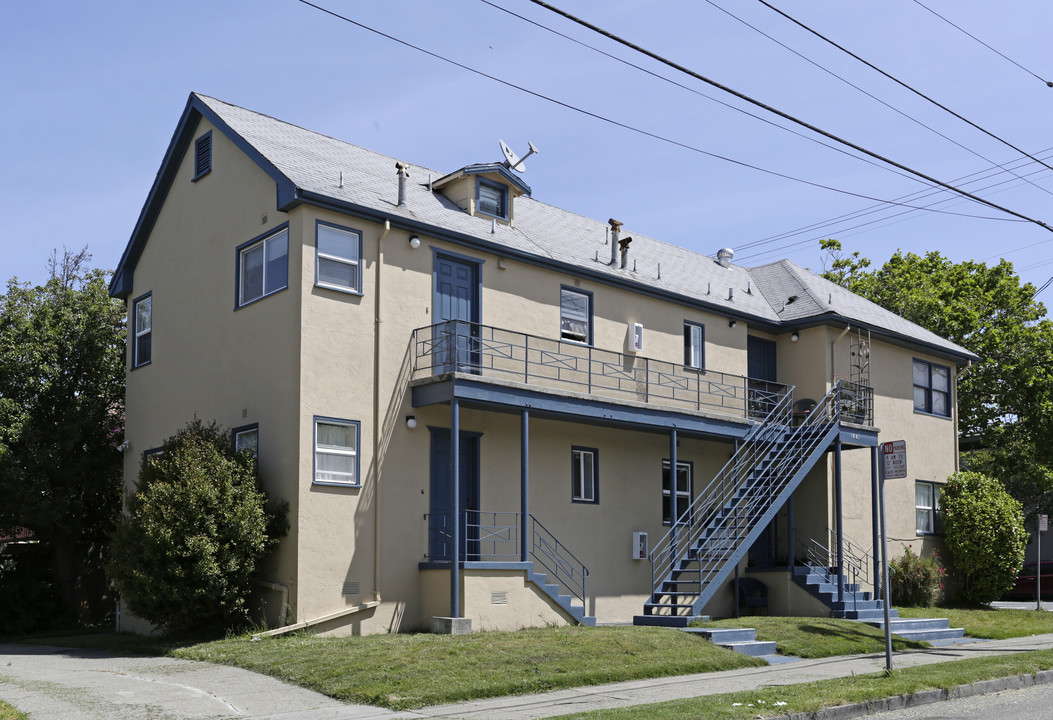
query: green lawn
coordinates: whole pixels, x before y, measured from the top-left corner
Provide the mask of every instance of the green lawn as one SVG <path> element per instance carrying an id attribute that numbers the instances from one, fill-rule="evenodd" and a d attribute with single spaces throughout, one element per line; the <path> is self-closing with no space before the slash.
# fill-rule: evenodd
<path id="1" fill-rule="evenodd" d="M 764 688 L 753 691 L 709 696 L 685 700 L 563 716 L 569 720 L 723 720 L 773 717 L 796 713 L 814 712 L 822 708 L 855 703 L 936 688 L 945 689 L 958 685 L 984 680 L 1032 673 L 1053 668 L 1053 649 L 1034 652 L 985 658 L 975 658 L 895 670 L 890 677 L 878 673 L 793 685 Z"/>
<path id="2" fill-rule="evenodd" d="M 1053 614 L 1047 611 L 1025 610 L 965 609 L 940 607 L 930 608 L 902 608 L 897 608 L 901 617 L 909 618 L 922 617 L 948 617 L 951 627 L 963 627 L 967 636 L 989 639 L 1001 639 L 1049 633 L 1053 632 Z"/>
<path id="3" fill-rule="evenodd" d="M 28 716 L 1 700 L 0 701 L 0 720 L 30 720 Z"/>
<path id="4" fill-rule="evenodd" d="M 756 628 L 758 641 L 777 641 L 778 654 L 807 658 L 819 658 L 833 656 L 885 652 L 884 630 L 855 621 L 826 618 L 751 616 L 737 619 L 726 619 L 703 623 L 694 623 L 699 627 L 734 628 Z M 905 640 L 893 636 L 893 650 L 928 647 L 928 643 Z"/>
<path id="5" fill-rule="evenodd" d="M 485 632 L 459 636 L 393 634 L 364 637 L 324 638 L 308 635 L 281 636 L 253 641 L 246 637 L 219 641 L 172 650 L 176 657 L 233 665 L 261 672 L 342 700 L 399 709 L 602 683 L 766 665 L 763 661 L 737 654 L 676 630 L 660 628 L 616 627 L 586 628 L 564 627 L 503 632 Z"/>

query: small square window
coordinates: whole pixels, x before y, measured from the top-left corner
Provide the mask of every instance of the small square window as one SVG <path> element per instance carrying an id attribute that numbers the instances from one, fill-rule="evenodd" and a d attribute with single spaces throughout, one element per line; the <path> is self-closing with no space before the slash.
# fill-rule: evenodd
<path id="1" fill-rule="evenodd" d="M 508 219 L 508 188 L 503 185 L 485 180 L 480 178 L 478 182 L 477 199 L 477 208 L 479 212 L 502 219 Z"/>
<path id="2" fill-rule="evenodd" d="M 195 181 L 204 175 L 210 172 L 212 163 L 212 131 L 210 130 L 196 140 L 194 157 L 195 171 L 192 181 Z"/>
<path id="3" fill-rule="evenodd" d="M 592 297 L 590 293 L 585 292 L 566 287 L 562 287 L 560 297 L 560 339 L 587 344 L 592 344 Z"/>
<path id="4" fill-rule="evenodd" d="M 238 303 L 239 307 L 286 288 L 288 284 L 288 228 L 283 229 L 269 236 L 249 243 L 238 249 Z"/>
<path id="5" fill-rule="evenodd" d="M 318 221 L 316 232 L 316 285 L 323 287 L 357 293 L 361 293 L 361 232 L 325 223 Z"/>
<path id="6" fill-rule="evenodd" d="M 258 456 L 258 425 L 252 425 L 239 428 L 235 428 L 232 432 L 236 453 L 249 452 L 255 460 Z"/>
<path id="7" fill-rule="evenodd" d="M 152 294 L 149 293 L 133 301 L 134 334 L 132 350 L 132 367 L 135 368 L 150 363 L 152 358 Z"/>
<path id="8" fill-rule="evenodd" d="M 592 448 L 572 447 L 572 466 L 571 470 L 572 482 L 572 498 L 573 502 L 592 503 L 598 503 L 598 450 Z"/>
<path id="9" fill-rule="evenodd" d="M 687 367 L 700 370 L 704 368 L 704 326 L 693 322 L 685 321 L 684 326 L 684 365 Z"/>
<path id="10" fill-rule="evenodd" d="M 941 488 L 940 484 L 924 481 L 916 481 L 915 489 L 916 501 L 916 531 L 918 535 L 934 534 L 943 532 L 942 515 L 940 511 L 939 499 Z"/>
<path id="11" fill-rule="evenodd" d="M 320 484 L 345 485 L 359 486 L 359 460 L 357 452 L 359 444 L 359 422 L 325 418 L 315 418 L 314 482 Z"/>

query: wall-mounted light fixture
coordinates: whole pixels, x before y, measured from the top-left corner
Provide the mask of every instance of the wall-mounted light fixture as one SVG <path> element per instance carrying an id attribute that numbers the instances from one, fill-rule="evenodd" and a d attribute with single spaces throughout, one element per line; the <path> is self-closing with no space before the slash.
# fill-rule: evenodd
<path id="1" fill-rule="evenodd" d="M 419 236 L 415 235 L 411 235 L 409 239 L 409 244 L 412 249 L 416 249 L 420 247 L 421 242 Z"/>
<path id="2" fill-rule="evenodd" d="M 799 341 L 799 333 L 796 331 L 792 332 L 792 333 L 790 337 L 791 342 L 795 343 Z"/>
<path id="3" fill-rule="evenodd" d="M 417 425 L 417 421 L 415 415 L 406 415 L 406 426 L 410 429 L 414 429 Z"/>
<path id="4" fill-rule="evenodd" d="M 728 323 L 728 327 L 731 328 L 735 328 L 737 324 L 737 320 L 731 319 Z"/>

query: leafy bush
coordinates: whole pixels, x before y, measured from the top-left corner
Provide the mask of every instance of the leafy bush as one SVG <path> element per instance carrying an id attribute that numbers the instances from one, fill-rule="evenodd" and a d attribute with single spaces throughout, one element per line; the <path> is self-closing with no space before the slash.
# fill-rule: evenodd
<path id="1" fill-rule="evenodd" d="M 130 610 L 173 636 L 197 636 L 220 633 L 243 626 L 249 621 L 248 602 L 252 589 L 252 575 L 258 564 L 288 527 L 285 518 L 287 506 L 271 507 L 258 483 L 253 459 L 249 453 L 236 454 L 228 431 L 213 423 L 207 425 L 196 419 L 163 444 L 162 453 L 144 457 L 140 470 L 138 492 L 127 499 L 128 512 L 119 523 L 113 539 L 110 572 Z"/>
<path id="2" fill-rule="evenodd" d="M 987 605 L 1012 586 L 1023 561 L 1027 536 L 1020 502 L 1011 497 L 997 480 L 976 472 L 958 472 L 951 476 L 941 492 L 940 501 L 945 519 L 946 538 L 954 578 L 961 598 L 968 602 Z"/>
<path id="3" fill-rule="evenodd" d="M 934 551 L 927 557 L 921 557 L 913 553 L 909 544 L 901 557 L 891 560 L 889 566 L 891 599 L 892 605 L 926 607 L 930 607 L 939 603 L 943 599 L 945 587 L 944 581 L 945 571 L 939 559 L 938 553 Z"/>
<path id="4" fill-rule="evenodd" d="M 0 612 L 0 635 L 16 635 L 50 629 L 70 621 L 63 611 L 48 562 L 41 546 L 27 546 L 22 548 L 17 548 L 10 555 L 0 556 Z"/>

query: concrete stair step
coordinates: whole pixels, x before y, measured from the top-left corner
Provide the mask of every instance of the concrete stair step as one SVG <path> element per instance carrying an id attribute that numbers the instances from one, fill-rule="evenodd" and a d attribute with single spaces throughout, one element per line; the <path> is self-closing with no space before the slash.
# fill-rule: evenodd
<path id="1" fill-rule="evenodd" d="M 752 628 L 686 628 L 685 631 L 700 636 L 717 644 L 725 645 L 731 643 L 756 641 L 756 631 Z"/>
<path id="2" fill-rule="evenodd" d="M 946 618 L 900 618 L 890 618 L 890 628 L 893 633 L 908 632 L 926 630 L 941 630 L 949 628 L 949 620 Z M 882 618 L 874 621 L 866 621 L 871 625 L 882 629 L 884 625 L 883 618 Z"/>
<path id="3" fill-rule="evenodd" d="M 754 656 L 770 655 L 776 653 L 776 643 L 772 641 L 751 641 L 749 642 L 723 643 L 718 643 L 723 647 L 725 647 L 739 653 Z"/>
<path id="4" fill-rule="evenodd" d="M 710 616 L 684 615 L 635 615 L 632 623 L 637 626 L 669 627 L 680 628 L 686 628 L 692 621 L 699 620 L 708 620 Z"/>

